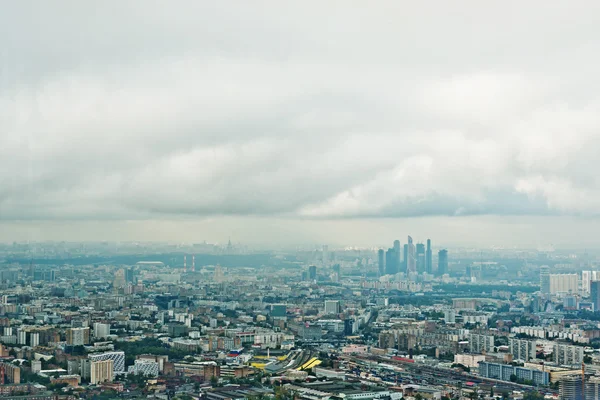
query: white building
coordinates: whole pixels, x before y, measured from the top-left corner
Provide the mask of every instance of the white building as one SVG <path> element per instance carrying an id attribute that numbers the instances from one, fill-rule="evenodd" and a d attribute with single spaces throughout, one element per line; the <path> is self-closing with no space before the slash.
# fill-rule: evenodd
<path id="1" fill-rule="evenodd" d="M 578 276 L 575 272 L 575 274 L 550 274 L 550 294 L 567 293 L 578 293 Z"/>
<path id="2" fill-rule="evenodd" d="M 94 323 L 93 327 L 94 331 L 94 337 L 103 339 L 107 338 L 110 334 L 110 324 L 106 323 Z"/>
<path id="3" fill-rule="evenodd" d="M 327 314 L 336 314 L 336 315 L 340 313 L 340 302 L 335 300 L 326 300 L 324 304 L 324 313 Z"/>
<path id="4" fill-rule="evenodd" d="M 281 344 L 283 340 L 283 333 L 269 332 L 262 332 L 260 333 L 256 333 L 254 337 L 254 344 L 259 345 L 263 348 L 275 348 Z"/>
<path id="5" fill-rule="evenodd" d="M 600 271 L 592 271 L 588 270 L 586 271 L 582 271 L 581 291 L 582 295 L 587 296 L 589 296 L 591 292 L 591 282 L 593 281 L 600 280 Z"/>
<path id="6" fill-rule="evenodd" d="M 584 355 L 584 347 L 555 343 L 553 348 L 554 362 L 559 365 L 579 365 L 583 363 Z"/>
<path id="7" fill-rule="evenodd" d="M 453 309 L 447 309 L 449 310 L 444 310 L 444 320 L 446 324 L 455 324 L 456 322 L 456 311 Z"/>
<path id="8" fill-rule="evenodd" d="M 117 374 L 125 372 L 125 355 L 123 351 L 116 351 L 112 352 L 108 352 L 99 354 L 92 354 L 88 355 L 88 359 L 92 362 L 96 361 L 113 360 L 113 370 L 114 374 Z"/>
<path id="9" fill-rule="evenodd" d="M 136 359 L 133 366 L 129 366 L 128 371 L 130 373 L 136 374 L 141 374 L 147 376 L 151 376 L 155 377 L 158 376 L 160 368 L 158 362 L 153 361 L 145 359 Z"/>
<path id="10" fill-rule="evenodd" d="M 536 358 L 536 342 L 532 340 L 518 339 L 511 338 L 509 341 L 509 351 L 513 356 L 515 360 L 521 360 L 526 362 L 530 360 Z"/>
<path id="11" fill-rule="evenodd" d="M 485 361 L 485 355 L 467 354 L 456 354 L 454 357 L 454 364 L 461 364 L 470 368 L 478 368 L 478 363 L 481 361 Z"/>
<path id="12" fill-rule="evenodd" d="M 469 344 L 469 348 L 471 353 L 475 353 L 492 352 L 494 349 L 494 335 L 476 334 L 469 334 L 468 337 Z"/>

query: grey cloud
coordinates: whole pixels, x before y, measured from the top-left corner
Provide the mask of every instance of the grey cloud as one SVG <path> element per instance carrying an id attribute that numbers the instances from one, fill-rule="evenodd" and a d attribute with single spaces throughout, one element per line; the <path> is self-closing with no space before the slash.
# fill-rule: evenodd
<path id="1" fill-rule="evenodd" d="M 431 8 L 388 1 L 366 7 L 362 3 L 281 2 L 179 2 L 168 7 L 151 2 L 101 2 L 92 4 L 65 1 L 47 4 L 20 2 L 6 5 L 0 19 L 0 219 L 143 219 L 190 215 L 272 215 L 299 218 L 340 218 L 494 214 L 537 215 L 597 215 L 600 203 L 600 183 L 595 173 L 600 142 L 600 86 L 596 76 L 600 6 L 591 0 L 566 7 L 539 2 L 468 2 Z"/>

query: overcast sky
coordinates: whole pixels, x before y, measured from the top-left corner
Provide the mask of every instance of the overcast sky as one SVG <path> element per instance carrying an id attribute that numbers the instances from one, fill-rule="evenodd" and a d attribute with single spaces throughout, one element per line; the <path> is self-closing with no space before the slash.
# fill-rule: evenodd
<path id="1" fill-rule="evenodd" d="M 453 2 L 365 1 L 24 1 L 0 0 L 0 240 L 83 239 L 223 241 L 228 237 L 243 242 L 319 242 L 373 245 L 414 233 L 446 244 L 596 246 L 600 207 L 600 1 L 457 1 Z"/>

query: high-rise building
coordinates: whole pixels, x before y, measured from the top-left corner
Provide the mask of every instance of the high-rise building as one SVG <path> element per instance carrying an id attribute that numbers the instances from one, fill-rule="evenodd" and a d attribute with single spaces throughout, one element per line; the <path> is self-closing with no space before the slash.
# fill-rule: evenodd
<path id="1" fill-rule="evenodd" d="M 475 353 L 492 352 L 494 348 L 494 335 L 476 334 L 469 334 L 468 337 L 469 345 L 469 349 L 471 353 Z"/>
<path id="2" fill-rule="evenodd" d="M 70 328 L 66 330 L 66 340 L 68 345 L 77 346 L 81 346 L 89 344 L 90 331 L 89 327 L 80 327 L 76 328 Z"/>
<path id="3" fill-rule="evenodd" d="M 407 245 L 408 243 L 408 253 L 407 270 L 407 274 L 408 274 L 416 272 L 416 254 L 415 245 L 413 244 L 413 240 L 411 236 L 408 236 Z"/>
<path id="4" fill-rule="evenodd" d="M 586 381 L 585 386 L 585 398 L 588 399 L 600 399 L 600 377 L 596 376 L 592 376 Z"/>
<path id="5" fill-rule="evenodd" d="M 591 281 L 590 286 L 590 300 L 593 304 L 594 310 L 596 312 L 600 311 L 600 280 L 594 280 L 596 281 Z"/>
<path id="6" fill-rule="evenodd" d="M 224 280 L 224 272 L 222 267 L 218 264 L 217 264 L 214 269 L 213 277 L 213 281 L 217 283 L 222 283 Z"/>
<path id="7" fill-rule="evenodd" d="M 550 294 L 567 293 L 571 293 L 573 294 L 578 293 L 578 275 L 575 273 L 571 274 L 549 274 L 550 286 Z"/>
<path id="8" fill-rule="evenodd" d="M 520 360 L 526 362 L 530 360 L 536 358 L 536 342 L 533 340 L 518 339 L 512 338 L 509 341 L 509 353 L 512 354 L 515 360 Z"/>
<path id="9" fill-rule="evenodd" d="M 340 264 L 336 264 L 333 266 L 333 270 L 334 276 L 337 282 L 339 282 L 341 278 L 341 268 Z"/>
<path id="10" fill-rule="evenodd" d="M 99 383 L 106 382 L 112 382 L 114 377 L 114 361 L 111 359 L 107 359 L 105 360 L 98 360 L 90 362 L 90 384 L 95 385 Z"/>
<path id="11" fill-rule="evenodd" d="M 385 267 L 387 276 L 388 275 L 394 275 L 399 272 L 396 263 L 396 259 L 397 259 L 394 248 L 389 248 L 386 253 L 386 258 L 385 256 L 386 263 L 386 267 Z"/>
<path id="12" fill-rule="evenodd" d="M 447 250 L 443 249 L 438 252 L 438 270 L 437 272 L 439 276 L 441 276 L 448 273 L 448 254 Z"/>
<path id="13" fill-rule="evenodd" d="M 385 275 L 385 252 L 383 249 L 379 249 L 378 252 L 378 270 L 379 276 L 381 276 Z"/>
<path id="14" fill-rule="evenodd" d="M 456 311 L 453 309 L 447 309 L 449 310 L 444 310 L 444 322 L 447 324 L 455 324 L 456 322 Z"/>
<path id="15" fill-rule="evenodd" d="M 114 374 L 121 373 L 125 371 L 125 355 L 123 351 L 113 351 L 111 352 L 107 352 L 99 354 L 92 354 L 88 355 L 89 362 L 110 360 L 113 361 L 112 367 Z"/>
<path id="16" fill-rule="evenodd" d="M 103 339 L 107 338 L 110 334 L 110 324 L 106 323 L 94 323 L 93 327 L 94 331 L 94 337 L 97 338 Z"/>
<path id="17" fill-rule="evenodd" d="M 420 243 L 416 244 L 416 269 L 418 273 L 422 273 L 425 272 L 425 246 L 423 243 Z"/>
<path id="18" fill-rule="evenodd" d="M 540 267 L 540 289 L 541 293 L 546 294 L 550 294 L 550 270 L 549 266 L 545 265 Z"/>
<path id="19" fill-rule="evenodd" d="M 326 300 L 324 303 L 324 310 L 325 314 L 336 314 L 336 315 L 340 313 L 340 302 L 336 300 Z"/>
<path id="20" fill-rule="evenodd" d="M 584 355 L 584 349 L 583 347 L 566 344 L 554 343 L 553 350 L 554 362 L 559 365 L 579 365 L 583 363 Z"/>
<path id="21" fill-rule="evenodd" d="M 125 281 L 128 283 L 135 283 L 135 271 L 132 267 L 125 269 Z"/>
<path id="22" fill-rule="evenodd" d="M 395 254 L 396 257 L 395 262 L 397 272 L 400 272 L 401 260 L 401 248 L 400 241 L 396 239 L 393 243 L 393 247 Z"/>
<path id="23" fill-rule="evenodd" d="M 20 379 L 21 371 L 20 367 L 14 364 L 10 363 L 0 363 L 0 385 L 7 384 L 7 383 L 12 384 L 20 384 Z"/>
<path id="24" fill-rule="evenodd" d="M 316 280 L 317 276 L 317 271 L 316 266 L 312 265 L 308 267 L 309 275 L 308 273 L 309 280 L 313 281 Z"/>
<path id="25" fill-rule="evenodd" d="M 427 238 L 427 246 L 425 258 L 425 272 L 429 274 L 433 274 L 432 257 L 431 240 Z"/>
<path id="26" fill-rule="evenodd" d="M 600 377 L 596 376 L 585 376 L 582 381 L 582 376 L 579 374 L 560 376 L 559 395 L 560 400 L 583 400 L 600 399 Z"/>
<path id="27" fill-rule="evenodd" d="M 408 244 L 405 244 L 403 247 L 403 265 L 402 263 L 404 273 L 407 273 L 408 269 L 406 268 L 408 268 L 407 263 L 408 265 Z"/>

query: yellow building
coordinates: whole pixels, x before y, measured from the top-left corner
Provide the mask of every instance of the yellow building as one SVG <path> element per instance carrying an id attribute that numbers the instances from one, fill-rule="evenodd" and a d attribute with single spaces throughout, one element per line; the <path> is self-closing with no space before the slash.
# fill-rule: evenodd
<path id="1" fill-rule="evenodd" d="M 104 382 L 112 382 L 114 377 L 113 372 L 114 361 L 110 359 L 100 361 L 92 361 L 90 364 L 90 383 L 93 385 Z"/>

